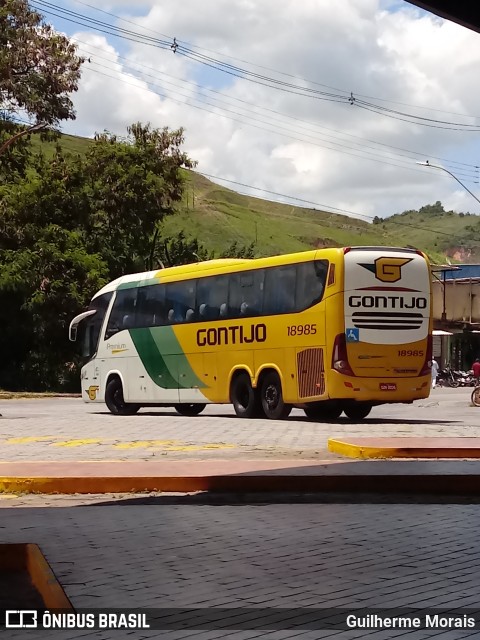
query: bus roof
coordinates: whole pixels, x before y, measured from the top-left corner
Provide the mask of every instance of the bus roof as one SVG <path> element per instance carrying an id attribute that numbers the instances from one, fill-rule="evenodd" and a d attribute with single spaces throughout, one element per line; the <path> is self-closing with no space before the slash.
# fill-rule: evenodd
<path id="1" fill-rule="evenodd" d="M 254 268 L 259 268 L 263 266 L 271 266 L 285 262 L 305 261 L 314 258 L 319 250 L 313 250 L 309 251 L 274 256 L 263 258 L 250 259 L 232 258 L 223 258 L 159 269 L 152 271 L 130 274 L 120 277 L 106 285 L 95 294 L 94 298 L 105 293 L 117 290 L 120 286 L 130 283 L 142 281 L 151 284 L 155 279 L 159 282 L 176 278 L 183 279 L 188 276 L 193 277 L 202 274 L 211 270 L 216 270 L 228 272 L 229 268 L 243 265 Z M 335 252 L 340 251 L 335 248 Z"/>
<path id="2" fill-rule="evenodd" d="M 117 290 L 118 288 L 130 283 L 139 283 L 150 284 L 154 281 L 173 281 L 177 278 L 181 280 L 190 277 L 194 277 L 212 270 L 218 269 L 220 273 L 227 272 L 233 267 L 258 268 L 311 260 L 318 258 L 331 259 L 345 252 L 345 248 L 333 247 L 253 259 L 227 258 L 217 259 L 165 268 L 152 271 L 130 274 L 120 277 L 106 285 L 95 294 L 94 298 L 105 293 Z M 346 250 L 382 250 L 409 251 L 409 249 L 388 247 L 373 247 L 351 246 Z"/>

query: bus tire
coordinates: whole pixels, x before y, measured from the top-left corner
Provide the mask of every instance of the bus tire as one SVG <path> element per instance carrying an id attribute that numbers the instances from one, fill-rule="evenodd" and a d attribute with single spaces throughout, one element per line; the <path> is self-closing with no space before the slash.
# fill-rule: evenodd
<path id="1" fill-rule="evenodd" d="M 338 404 L 330 404 L 326 402 L 321 402 L 317 403 L 313 403 L 308 405 L 304 409 L 306 416 L 312 419 L 329 421 L 330 420 L 336 420 L 341 415 L 343 408 Z"/>
<path id="2" fill-rule="evenodd" d="M 261 386 L 261 399 L 262 407 L 266 417 L 270 419 L 286 419 L 292 410 L 292 405 L 284 403 L 281 382 L 280 378 L 277 372 L 271 370 L 263 379 Z"/>
<path id="3" fill-rule="evenodd" d="M 258 392 L 252 387 L 250 377 L 245 371 L 236 375 L 231 382 L 230 398 L 237 416 L 244 418 L 252 418 L 257 417 L 261 414 L 260 403 L 258 397 Z"/>
<path id="4" fill-rule="evenodd" d="M 178 414 L 183 415 L 181 416 L 191 417 L 199 415 L 205 408 L 207 404 L 193 403 L 189 404 L 185 403 L 186 404 L 179 404 L 173 405 Z"/>
<path id="5" fill-rule="evenodd" d="M 371 410 L 372 405 L 365 403 L 356 403 L 354 404 L 350 404 L 343 407 L 343 411 L 350 420 L 356 421 L 361 420 L 368 416 Z"/>
<path id="6" fill-rule="evenodd" d="M 131 403 L 126 403 L 124 400 L 122 383 L 118 376 L 110 379 L 106 387 L 105 394 L 105 403 L 112 414 L 117 415 L 132 415 L 138 412 L 140 405 Z"/>

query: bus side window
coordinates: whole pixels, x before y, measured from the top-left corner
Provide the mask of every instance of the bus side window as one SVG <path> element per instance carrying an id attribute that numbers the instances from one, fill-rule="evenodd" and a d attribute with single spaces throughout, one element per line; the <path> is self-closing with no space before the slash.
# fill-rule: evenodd
<path id="1" fill-rule="evenodd" d="M 168 309 L 167 320 L 167 324 L 172 324 L 183 323 L 187 321 L 192 322 L 195 318 L 188 312 L 195 310 L 196 294 L 196 279 L 176 282 L 166 284 L 166 308 Z"/>
<path id="2" fill-rule="evenodd" d="M 322 299 L 325 286 L 328 269 L 328 260 L 318 260 L 316 261 L 308 262 L 297 264 L 297 282 L 296 289 L 295 310 L 300 311 L 318 303 Z"/>
<path id="3" fill-rule="evenodd" d="M 288 313 L 293 313 L 295 310 L 295 295 L 297 272 L 296 265 L 288 265 L 286 266 L 274 267 L 265 269 L 265 286 L 263 312 L 264 315 L 270 315 Z"/>
<path id="4" fill-rule="evenodd" d="M 221 275 L 211 277 L 199 278 L 197 282 L 197 298 L 196 319 L 201 322 L 205 322 L 213 320 L 228 318 L 228 285 L 229 277 Z"/>
<path id="5" fill-rule="evenodd" d="M 108 339 L 116 333 L 125 329 L 132 328 L 135 324 L 136 301 L 137 295 L 137 288 L 117 290 L 115 300 L 109 318 L 105 335 L 105 339 Z"/>
<path id="6" fill-rule="evenodd" d="M 135 327 L 147 327 L 160 326 L 165 324 L 166 319 L 165 296 L 165 285 L 158 284 L 149 286 L 141 287 L 138 289 Z"/>
<path id="7" fill-rule="evenodd" d="M 233 318 L 238 317 L 249 317 L 261 315 L 263 305 L 264 273 L 264 269 L 258 269 L 249 271 L 234 273 L 230 275 L 229 305 L 229 317 Z"/>

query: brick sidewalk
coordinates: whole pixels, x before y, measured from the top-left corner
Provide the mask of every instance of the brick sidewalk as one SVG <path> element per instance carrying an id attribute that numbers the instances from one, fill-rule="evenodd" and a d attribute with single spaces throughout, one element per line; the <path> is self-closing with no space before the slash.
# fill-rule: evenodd
<path id="1" fill-rule="evenodd" d="M 389 504 L 292 504 L 219 506 L 201 505 L 164 505 L 154 503 L 134 506 L 119 502 L 111 506 L 62 507 L 60 498 L 57 507 L 13 509 L 4 506 L 0 511 L 1 542 L 38 542 L 75 607 L 223 607 L 300 608 L 307 607 L 444 608 L 477 607 L 480 582 L 478 538 L 480 527 L 480 512 L 477 505 Z M 56 638 L 161 638 L 166 640 L 227 638 L 234 640 L 257 637 L 318 639 L 333 635 L 339 638 L 399 638 L 399 631 L 338 632 L 316 631 L 221 631 L 102 632 L 85 630 L 81 632 L 32 632 L 31 637 Z M 402 639 L 478 637 L 478 631 L 412 632 L 401 635 Z M 23 639 L 31 636 L 25 632 L 2 637 Z"/>
<path id="2" fill-rule="evenodd" d="M 112 416 L 102 404 L 85 404 L 77 399 L 57 399 L 0 401 L 0 447 L 2 461 L 40 460 L 48 461 L 108 460 L 145 461 L 199 459 L 243 459 L 334 460 L 340 457 L 328 451 L 327 443 L 329 438 L 344 439 L 350 437 L 477 437 L 480 432 L 480 409 L 470 406 L 469 389 L 438 389 L 430 398 L 412 405 L 397 405 L 374 407 L 370 416 L 366 420 L 355 423 L 343 417 L 333 422 L 322 423 L 307 419 L 302 410 L 294 409 L 288 420 L 281 421 L 238 419 L 230 406 L 209 405 L 199 417 L 187 418 L 177 415 L 173 409 L 144 408 L 135 416 Z"/>

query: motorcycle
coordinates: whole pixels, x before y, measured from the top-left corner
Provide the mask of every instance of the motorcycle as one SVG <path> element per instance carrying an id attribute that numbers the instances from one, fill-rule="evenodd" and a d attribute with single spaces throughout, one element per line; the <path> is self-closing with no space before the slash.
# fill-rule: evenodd
<path id="1" fill-rule="evenodd" d="M 454 372 L 459 374 L 458 378 L 460 382 L 460 386 L 465 387 L 473 387 L 477 385 L 477 378 L 473 375 L 473 371 L 471 370 L 467 372 L 464 371 Z"/>
<path id="2" fill-rule="evenodd" d="M 450 367 L 446 367 L 448 368 L 443 369 L 438 372 L 437 379 L 437 384 L 440 386 L 446 386 L 454 388 L 458 388 L 460 385 L 460 378 Z"/>

